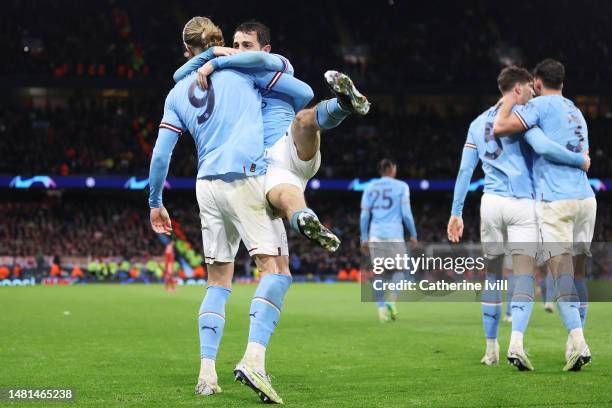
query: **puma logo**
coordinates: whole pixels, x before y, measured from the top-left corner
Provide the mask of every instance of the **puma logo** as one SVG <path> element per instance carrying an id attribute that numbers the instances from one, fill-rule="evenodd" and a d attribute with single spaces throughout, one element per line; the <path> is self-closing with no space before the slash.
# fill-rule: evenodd
<path id="1" fill-rule="evenodd" d="M 216 328 L 217 330 L 218 326 L 213 327 L 207 326 L 202 326 L 201 328 L 203 331 L 207 329 L 210 330 L 216 334 L 217 333 Z"/>

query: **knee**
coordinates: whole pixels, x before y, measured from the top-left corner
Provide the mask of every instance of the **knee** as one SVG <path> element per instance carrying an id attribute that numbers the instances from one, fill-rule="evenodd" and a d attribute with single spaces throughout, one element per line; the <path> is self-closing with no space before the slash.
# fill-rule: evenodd
<path id="1" fill-rule="evenodd" d="M 302 110 L 295 114 L 294 124 L 299 128 L 303 128 L 302 129 L 308 126 L 309 121 L 308 120 L 309 117 L 312 116 L 307 110 Z"/>
<path id="2" fill-rule="evenodd" d="M 255 260 L 261 272 L 262 277 L 268 274 L 277 274 L 291 276 L 289 268 L 288 256 L 280 256 L 260 255 L 256 255 Z"/>
<path id="3" fill-rule="evenodd" d="M 288 211 L 300 206 L 301 204 L 300 195 L 301 197 L 301 192 L 298 188 L 291 185 L 286 184 L 282 184 L 275 187 L 269 192 L 267 197 L 271 204 L 275 207 L 283 211 Z"/>
<path id="4" fill-rule="evenodd" d="M 316 129 L 315 120 L 315 114 L 313 109 L 305 109 L 298 112 L 297 113 L 294 119 L 294 124 L 297 129 L 308 129 L 312 128 Z"/>

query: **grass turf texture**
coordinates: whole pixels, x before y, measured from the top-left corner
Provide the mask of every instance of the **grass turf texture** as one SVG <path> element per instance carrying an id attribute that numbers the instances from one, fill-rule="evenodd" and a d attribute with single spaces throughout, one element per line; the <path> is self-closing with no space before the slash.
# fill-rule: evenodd
<path id="1" fill-rule="evenodd" d="M 288 406 L 328 407 L 573 407 L 612 406 L 612 326 L 610 322 L 612 303 L 594 303 L 590 305 L 586 332 L 594 362 L 578 373 L 561 373 L 566 335 L 557 313 L 545 314 L 540 303 L 535 307 L 525 346 L 537 371 L 522 374 L 506 364 L 490 367 L 479 365 L 484 346 L 479 303 L 403 303 L 398 305 L 400 316 L 396 323 L 382 325 L 378 323 L 375 304 L 360 302 L 359 286 L 352 284 L 296 284 L 289 291 L 277 332 L 272 337 L 267 363 L 275 387 Z M 224 392 L 212 397 L 194 396 L 194 388 L 199 369 L 199 348 L 196 318 L 204 287 L 180 287 L 177 293 L 166 293 L 159 285 L 88 285 L 68 287 L 0 288 L 0 387 L 70 387 L 76 390 L 76 402 L 66 404 L 30 403 L 4 404 L 9 406 L 96 407 L 127 406 L 165 407 L 198 406 L 216 407 L 261 406 L 261 402 L 251 390 L 233 381 L 232 369 L 244 352 L 248 331 L 248 308 L 254 285 L 236 286 L 228 302 L 225 331 L 217 361 L 219 380 Z M 501 322 L 500 345 L 504 356 L 509 338 L 510 324 Z"/>

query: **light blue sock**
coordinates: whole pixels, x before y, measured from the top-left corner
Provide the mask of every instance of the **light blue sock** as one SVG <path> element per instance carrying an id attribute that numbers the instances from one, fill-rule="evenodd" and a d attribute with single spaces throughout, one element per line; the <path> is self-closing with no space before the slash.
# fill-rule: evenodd
<path id="1" fill-rule="evenodd" d="M 545 301 L 548 302 L 553 302 L 555 298 L 555 284 L 554 279 L 552 273 L 548 273 L 546 277 L 545 286 L 546 286 L 545 297 Z"/>
<path id="2" fill-rule="evenodd" d="M 256 342 L 267 347 L 270 338 L 275 329 L 279 319 L 285 295 L 291 285 L 292 279 L 290 276 L 277 274 L 267 274 L 261 280 L 257 288 L 250 307 L 250 317 L 249 342 Z"/>
<path id="3" fill-rule="evenodd" d="M 304 208 L 306 209 L 299 210 L 294 212 L 291 217 L 290 224 L 291 228 L 298 233 L 302 235 L 303 235 L 302 231 L 300 230 L 298 222 L 299 216 L 303 213 L 312 214 L 317 220 L 318 218 L 316 214 L 313 210 L 309 208 Z"/>
<path id="4" fill-rule="evenodd" d="M 546 278 L 544 278 L 539 280 L 540 291 L 542 295 L 542 301 L 544 304 L 547 300 L 546 299 Z"/>
<path id="5" fill-rule="evenodd" d="M 337 127 L 344 119 L 350 115 L 350 112 L 341 109 L 336 98 L 327 100 L 323 100 L 316 105 L 316 120 L 319 128 L 323 130 L 330 129 Z"/>
<path id="6" fill-rule="evenodd" d="M 384 297 L 385 293 L 384 290 L 381 290 L 373 289 L 374 293 L 374 296 L 377 306 L 380 308 L 385 306 L 385 302 Z"/>
<path id="7" fill-rule="evenodd" d="M 514 285 L 514 275 L 513 273 L 509 275 L 508 276 L 507 280 L 508 288 L 507 286 L 506 303 L 506 315 L 511 315 L 511 304 L 513 295 Z"/>
<path id="8" fill-rule="evenodd" d="M 557 306 L 562 320 L 567 330 L 570 331 L 574 329 L 582 327 L 579 310 L 580 303 L 572 275 L 567 273 L 563 273 L 555 281 L 555 290 Z"/>
<path id="9" fill-rule="evenodd" d="M 581 324 L 584 329 L 585 323 L 585 319 L 587 314 L 588 304 L 588 291 L 585 278 L 580 279 L 575 279 L 574 282 L 576 288 L 580 303 L 579 308 L 579 312 L 581 320 Z"/>
<path id="10" fill-rule="evenodd" d="M 497 339 L 502 310 L 501 299 L 501 290 L 495 290 L 485 289 L 482 293 L 481 304 L 483 325 L 485 333 L 485 337 L 488 339 Z M 487 273 L 486 276 L 486 281 L 492 283 L 496 283 L 496 275 Z"/>
<path id="11" fill-rule="evenodd" d="M 522 333 L 525 333 L 533 307 L 533 302 L 535 293 L 534 286 L 534 277 L 531 275 L 519 275 L 514 277 L 514 286 L 511 305 L 512 319 L 512 331 L 518 331 Z"/>
<path id="12" fill-rule="evenodd" d="M 225 304 L 228 298 L 231 293 L 231 289 L 226 288 L 219 286 L 209 286 L 205 296 L 200 307 L 198 320 L 200 341 L 200 350 L 201 358 L 206 358 L 215 360 L 223 332 L 225 321 Z"/>

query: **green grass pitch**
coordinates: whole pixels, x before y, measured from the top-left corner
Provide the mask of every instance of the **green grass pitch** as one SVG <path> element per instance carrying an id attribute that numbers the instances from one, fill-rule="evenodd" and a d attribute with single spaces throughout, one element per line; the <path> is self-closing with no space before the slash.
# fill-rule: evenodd
<path id="1" fill-rule="evenodd" d="M 361 303 L 359 287 L 354 284 L 295 284 L 289 291 L 279 325 L 268 350 L 267 368 L 273 377 L 273 384 L 288 406 L 305 407 L 612 407 L 612 303 L 594 303 L 590 305 L 586 331 L 594 362 L 578 373 L 562 373 L 563 354 L 566 335 L 557 313 L 545 314 L 540 304 L 535 307 L 530 327 L 526 335 L 526 347 L 537 371 L 522 374 L 506 364 L 492 367 L 480 366 L 479 361 L 485 351 L 479 303 L 399 303 L 400 318 L 395 324 L 378 324 L 375 304 Z M 225 392 L 211 397 L 194 396 L 194 387 L 199 368 L 199 347 L 197 329 L 197 314 L 204 287 L 180 287 L 177 293 L 166 293 L 159 285 L 88 285 L 67 287 L 0 288 L 0 387 L 70 387 L 76 390 L 76 402 L 51 406 L 84 407 L 140 406 L 145 407 L 208 407 L 261 406 L 261 402 L 251 390 L 233 381 L 232 369 L 244 351 L 248 332 L 248 307 L 255 285 L 236 285 L 228 303 L 225 331 L 217 361 L 219 381 Z M 500 334 L 502 353 L 506 351 L 510 328 L 509 323 L 502 323 Z M 50 406 L 42 403 L 12 403 L 7 406 Z"/>

